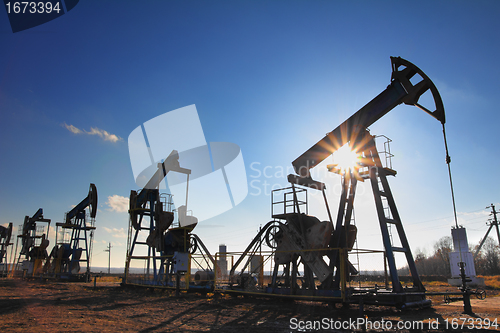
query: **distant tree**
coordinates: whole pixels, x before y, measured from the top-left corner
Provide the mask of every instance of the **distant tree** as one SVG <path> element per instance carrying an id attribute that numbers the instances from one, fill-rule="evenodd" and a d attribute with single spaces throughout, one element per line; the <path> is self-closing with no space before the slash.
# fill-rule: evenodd
<path id="1" fill-rule="evenodd" d="M 427 256 L 420 248 L 415 251 L 414 261 L 419 275 L 440 275 L 450 277 L 451 275 L 451 271 L 449 261 L 449 253 L 452 252 L 452 238 L 447 236 L 438 240 L 434 245 L 434 252 L 431 256 Z M 408 270 L 406 267 L 400 271 Z"/>
<path id="2" fill-rule="evenodd" d="M 449 258 L 449 253 L 452 252 L 452 237 L 446 236 L 440 239 L 436 242 L 434 246 L 433 265 L 433 270 L 435 275 L 440 275 L 451 276 L 451 272 Z"/>
<path id="3" fill-rule="evenodd" d="M 414 259 L 417 270 L 418 271 L 420 275 L 430 275 L 427 268 L 427 263 L 428 259 L 426 255 L 421 249 L 417 249 L 415 254 L 415 258 Z"/>

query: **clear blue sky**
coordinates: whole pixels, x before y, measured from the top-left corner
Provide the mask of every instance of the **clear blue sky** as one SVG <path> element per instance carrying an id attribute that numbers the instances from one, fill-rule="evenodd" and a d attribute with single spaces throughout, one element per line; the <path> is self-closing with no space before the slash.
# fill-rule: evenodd
<path id="1" fill-rule="evenodd" d="M 128 154 L 127 139 L 132 130 L 144 122 L 163 113 L 195 103 L 208 142 L 234 142 L 241 147 L 249 182 L 255 180 L 246 199 L 232 210 L 199 224 L 194 230 L 214 253 L 222 242 L 232 251 L 243 250 L 261 226 L 270 220 L 270 198 L 264 192 L 263 183 L 287 185 L 281 169 L 290 167 L 293 160 L 378 94 L 390 83 L 390 56 L 400 56 L 416 64 L 434 81 L 442 96 L 446 110 L 448 137 L 459 222 L 467 227 L 469 242 L 476 243 L 486 233 L 487 205 L 500 203 L 496 171 L 500 162 L 498 130 L 500 123 L 497 97 L 500 90 L 499 42 L 500 2 L 494 1 L 151 1 L 81 1 L 73 10 L 53 21 L 15 34 L 11 31 L 5 10 L 0 9 L 0 224 L 22 224 L 25 215 L 32 215 L 41 207 L 46 218 L 61 222 L 66 211 L 86 197 L 91 181 L 97 185 L 99 200 L 93 266 L 107 266 L 107 256 L 102 250 L 112 241 L 112 267 L 124 266 L 128 215 L 112 204 L 136 189 Z M 371 127 L 372 134 L 384 134 L 392 139 L 393 165 L 399 174 L 390 182 L 412 248 L 430 249 L 436 240 L 450 234 L 453 213 L 440 123 L 415 107 L 399 106 Z M 360 248 L 380 247 L 378 224 L 368 186 L 355 202 Z M 324 209 L 312 202 L 310 213 L 324 218 Z M 93 128 L 102 135 L 74 134 L 70 126 L 89 133 Z M 333 211 L 337 209 L 338 193 L 328 197 Z M 268 165 L 273 177 L 258 175 Z M 330 178 L 331 189 L 340 182 L 339 178 Z M 121 141 L 104 140 L 114 135 Z"/>

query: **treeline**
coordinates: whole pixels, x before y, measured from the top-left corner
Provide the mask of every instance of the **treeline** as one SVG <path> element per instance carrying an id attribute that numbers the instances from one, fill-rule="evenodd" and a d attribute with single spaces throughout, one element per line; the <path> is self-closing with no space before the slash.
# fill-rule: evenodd
<path id="1" fill-rule="evenodd" d="M 449 253 L 453 251 L 453 246 L 452 237 L 446 236 L 437 241 L 434 245 L 433 253 L 431 255 L 427 255 L 421 250 L 416 251 L 414 259 L 419 275 L 441 275 L 450 277 L 451 273 L 449 259 Z M 497 242 L 488 236 L 480 251 L 474 260 L 476 272 L 477 275 L 500 275 L 500 249 Z M 479 244 L 475 245 L 469 245 L 470 251 L 474 254 L 479 246 Z"/>

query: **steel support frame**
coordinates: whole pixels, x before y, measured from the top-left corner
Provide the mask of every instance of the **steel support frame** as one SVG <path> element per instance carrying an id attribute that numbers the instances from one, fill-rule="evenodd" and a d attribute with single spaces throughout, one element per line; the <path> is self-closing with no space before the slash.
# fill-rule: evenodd
<path id="1" fill-rule="evenodd" d="M 72 233 L 70 243 L 71 255 L 71 259 L 67 268 L 67 273 L 73 275 L 71 271 L 74 263 L 86 262 L 86 274 L 89 279 L 90 277 L 90 258 L 89 241 L 87 232 L 90 230 L 87 226 L 86 222 L 85 211 L 80 214 L 76 216 L 74 228 L 72 226 Z M 84 241 L 84 246 L 82 249 L 82 255 L 85 254 L 85 259 L 80 258 L 76 259 L 76 254 L 78 249 L 80 245 L 80 241 Z M 81 233 L 83 233 L 83 238 L 81 237 Z M 78 275 L 79 273 L 75 274 Z"/>
<path id="2" fill-rule="evenodd" d="M 156 228 L 155 213 L 156 205 L 161 204 L 159 201 L 159 190 L 149 190 L 147 194 L 148 196 L 142 207 L 138 208 L 139 212 L 138 221 L 139 228 L 135 230 L 132 242 L 127 254 L 126 271 L 126 277 L 128 277 L 128 272 L 130 268 L 130 260 L 135 259 L 133 254 L 135 249 L 135 246 L 139 244 L 143 245 L 145 243 L 138 243 L 137 239 L 140 231 L 143 230 L 150 230 L 151 233 Z M 158 281 L 158 278 L 163 276 L 164 272 L 164 258 L 161 262 L 159 271 L 157 271 L 157 266 L 156 259 L 157 261 L 156 250 L 152 247 L 148 245 L 146 276 L 149 276 L 151 260 L 153 261 L 153 277 L 154 281 Z M 142 223 L 145 216 L 149 216 L 149 227 L 142 227 Z M 162 257 L 162 253 L 160 251 L 160 258 Z M 133 228 L 132 223 L 129 228 Z M 149 208 L 145 208 L 149 205 Z"/>
<path id="3" fill-rule="evenodd" d="M 347 243 L 348 232 L 351 221 L 357 184 L 357 179 L 348 172 L 342 178 L 342 189 L 336 223 L 335 227 L 335 231 L 333 239 L 330 243 L 330 247 L 335 249 L 340 248 L 345 248 Z M 337 267 L 335 278 L 333 282 L 333 288 L 338 289 L 340 281 L 340 275 L 344 273 L 344 279 L 347 279 L 348 271 L 340 269 L 343 264 L 345 268 L 345 263 L 339 263 L 339 250 L 334 250 L 330 255 L 330 267 L 332 270 Z M 343 234 L 345 237 L 341 238 Z"/>
<path id="4" fill-rule="evenodd" d="M 364 153 L 374 164 L 369 166 L 369 177 L 372 188 L 376 206 L 378 219 L 383 241 L 393 292 L 398 293 L 404 292 L 400 282 L 395 260 L 394 252 L 405 252 L 406 259 L 412 278 L 414 288 L 419 291 L 426 291 L 419 277 L 406 235 L 387 179 L 387 172 L 381 163 L 373 138 L 371 138 L 365 146 Z M 336 224 L 335 228 L 336 232 L 332 241 L 329 247 L 336 248 L 345 248 L 347 235 L 351 221 L 354 204 L 354 200 L 358 181 L 352 172 L 346 172 L 342 179 L 342 190 Z M 395 225 L 402 246 L 397 248 L 392 246 L 388 228 L 388 222 Z M 340 269 L 337 251 L 334 251 L 330 257 L 330 268 L 337 267 L 336 276 L 334 280 L 334 288 L 338 288 Z M 386 218 L 382 197 L 386 198 L 393 219 Z M 382 186 L 382 189 L 379 188 L 379 179 Z M 345 235 L 344 239 L 341 235 Z M 344 274 L 348 274 L 346 270 Z"/>

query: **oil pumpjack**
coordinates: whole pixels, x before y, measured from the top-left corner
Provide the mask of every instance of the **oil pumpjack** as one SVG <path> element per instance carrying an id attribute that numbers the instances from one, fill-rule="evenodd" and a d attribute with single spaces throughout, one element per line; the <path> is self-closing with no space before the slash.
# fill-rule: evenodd
<path id="1" fill-rule="evenodd" d="M 96 185 L 91 183 L 88 194 L 84 199 L 71 210 L 65 214 L 64 223 L 56 223 L 56 243 L 46 261 L 44 268 L 44 273 L 46 277 L 52 277 L 64 280 L 73 281 L 90 281 L 90 263 L 92 251 L 93 235 L 95 228 L 95 219 L 97 212 L 98 195 Z M 86 209 L 89 209 L 88 215 Z"/>
<path id="2" fill-rule="evenodd" d="M 445 115 L 442 100 L 433 82 L 414 64 L 399 57 L 391 57 L 392 75 L 390 86 L 291 163 L 296 173 L 287 176 L 291 186 L 282 190 L 283 200 L 272 199 L 272 206 L 281 205 L 282 209 L 277 214 L 272 208 L 272 220 L 263 227 L 231 269 L 229 286 L 222 287 L 224 292 L 239 293 L 257 292 L 273 296 L 302 299 L 306 297 L 340 303 L 352 303 L 396 306 L 400 308 L 429 306 L 431 302 L 426 299 L 425 289 L 420 279 L 387 178 L 396 174 L 394 170 L 383 166 L 372 135 L 367 128 L 400 104 L 414 105 L 428 113 L 442 124 L 444 131 Z M 392 285 L 386 284 L 386 288 L 376 287 L 347 287 L 348 279 L 359 273 L 347 258 L 356 238 L 357 229 L 351 222 L 357 183 L 366 180 L 371 182 L 384 249 L 384 264 L 388 266 L 388 274 Z M 341 175 L 342 187 L 338 212 L 335 221 L 329 209 L 324 183 L 312 179 L 309 171 L 346 144 L 357 154 L 356 166 L 342 171 L 337 164 L 328 164 L 328 170 Z M 274 265 L 271 282 L 266 286 L 257 284 L 256 279 L 251 284 L 246 270 L 251 259 L 264 242 L 271 248 Z M 307 188 L 322 192 L 329 220 L 324 222 L 313 216 L 307 215 Z M 412 287 L 402 287 L 395 259 L 395 253 L 403 253 L 411 275 Z M 419 104 L 419 98 L 430 90 L 436 107 L 433 111 Z M 389 235 L 389 226 L 394 226 L 398 237 Z"/>
<path id="3" fill-rule="evenodd" d="M 21 247 L 15 267 L 16 273 L 20 273 L 24 277 L 34 277 L 43 273 L 43 264 L 47 258 L 47 248 L 49 245 L 48 234 L 49 236 L 50 224 L 51 220 L 43 217 L 43 208 L 40 208 L 32 217 L 26 216 L 16 243 L 16 254 L 19 241 L 21 242 Z"/>
<path id="4" fill-rule="evenodd" d="M 9 264 L 8 265 L 7 257 L 8 247 L 12 245 L 11 240 L 12 232 L 13 228 L 13 224 L 12 222 L 6 227 L 0 225 L 0 277 L 7 277 Z"/>
<path id="5" fill-rule="evenodd" d="M 125 266 L 125 276 L 122 282 L 126 285 L 137 285 L 167 288 L 209 290 L 213 288 L 213 274 L 214 260 L 200 238 L 192 232 L 198 221 L 196 217 L 188 214 L 187 205 L 189 177 L 192 170 L 180 167 L 178 151 L 173 150 L 164 162 L 158 163 L 156 171 L 143 189 L 139 191 L 132 190 L 130 195 L 129 210 L 130 219 L 128 236 L 127 255 Z M 170 194 L 160 194 L 159 187 L 161 182 L 170 171 L 186 175 L 186 205 L 177 206 L 178 226 L 175 221 L 172 198 Z M 203 270 L 197 273 L 198 281 L 195 285 L 190 282 L 191 262 L 197 258 L 204 263 L 199 265 Z M 142 261 L 144 265 L 144 274 L 134 274 L 132 264 Z"/>

